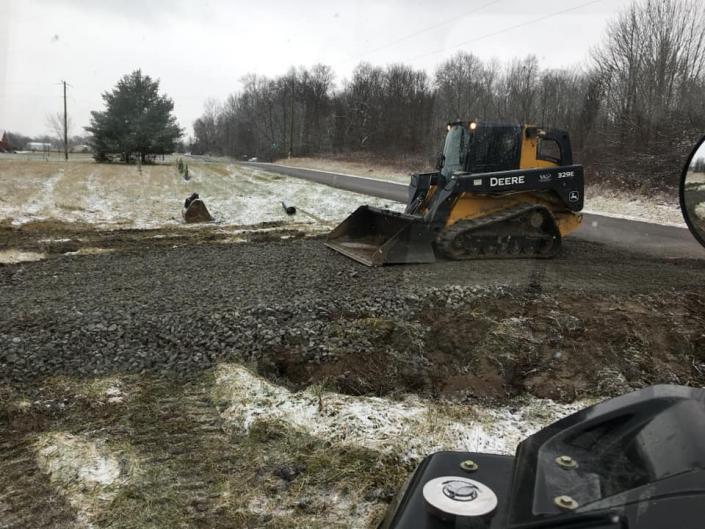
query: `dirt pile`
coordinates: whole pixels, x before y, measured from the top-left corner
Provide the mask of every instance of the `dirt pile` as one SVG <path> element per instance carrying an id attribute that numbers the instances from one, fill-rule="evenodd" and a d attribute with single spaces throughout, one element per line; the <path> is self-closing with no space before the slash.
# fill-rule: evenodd
<path id="1" fill-rule="evenodd" d="M 624 295 L 578 291 L 566 291 L 537 295 L 500 289 L 478 294 L 462 289 L 458 291 L 438 290 L 420 300 L 421 310 L 403 319 L 373 317 L 363 314 L 346 314 L 337 318 L 331 325 L 346 336 L 349 345 L 338 348 L 320 365 L 306 362 L 304 348 L 287 346 L 279 349 L 273 360 L 277 375 L 304 384 L 324 381 L 338 389 L 355 394 L 386 394 L 407 391 L 443 396 L 502 399 L 523 393 L 566 401 L 593 395 L 609 396 L 654 383 L 668 383 L 702 385 L 705 381 L 705 296 L 692 294 L 685 297 L 638 294 Z M 445 299 L 450 294 L 460 295 L 462 302 L 448 304 Z"/>

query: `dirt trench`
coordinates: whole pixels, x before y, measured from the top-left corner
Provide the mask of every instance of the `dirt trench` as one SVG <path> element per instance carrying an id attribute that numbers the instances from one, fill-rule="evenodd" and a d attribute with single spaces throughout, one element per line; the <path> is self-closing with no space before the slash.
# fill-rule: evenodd
<path id="1" fill-rule="evenodd" d="M 621 295 L 580 292 L 561 292 L 535 296 L 524 294 L 510 298 L 491 294 L 466 303 L 451 312 L 430 304 L 407 321 L 347 316 L 336 323 L 366 342 L 365 350 L 342 353 L 320 364 L 305 362 L 299 348 L 281 348 L 265 364 L 273 376 L 285 379 L 301 387 L 314 383 L 323 383 L 345 393 L 386 395 L 412 392 L 442 398 L 503 400 L 525 394 L 567 402 L 582 398 L 613 396 L 658 382 L 701 386 L 705 384 L 705 293 L 691 294 L 682 299 L 641 294 Z"/>

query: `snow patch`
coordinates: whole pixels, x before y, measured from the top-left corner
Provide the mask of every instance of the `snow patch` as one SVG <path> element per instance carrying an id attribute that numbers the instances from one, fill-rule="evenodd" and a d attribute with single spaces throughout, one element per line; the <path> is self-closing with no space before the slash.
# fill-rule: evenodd
<path id="1" fill-rule="evenodd" d="M 76 482 L 82 486 L 90 488 L 96 485 L 106 486 L 116 483 L 121 475 L 119 461 L 104 448 L 89 440 L 64 432 L 53 432 L 42 436 L 38 443 L 37 459 L 42 470 L 49 474 L 52 480 L 65 484 Z"/>
<path id="2" fill-rule="evenodd" d="M 13 223 L 20 224 L 33 220 L 44 219 L 50 217 L 56 208 L 55 195 L 55 190 L 57 182 L 64 176 L 64 170 L 62 168 L 43 182 L 39 191 L 23 206 L 24 216 L 14 219 Z"/>
<path id="3" fill-rule="evenodd" d="M 66 252 L 62 255 L 67 256 L 95 255 L 110 253 L 112 253 L 115 249 L 97 247 L 82 247 L 75 251 L 70 252 Z"/>
<path id="4" fill-rule="evenodd" d="M 24 262 L 38 261 L 46 258 L 47 256 L 45 253 L 15 250 L 0 250 L 0 264 L 14 264 Z"/>
<path id="5" fill-rule="evenodd" d="M 35 445 L 37 463 L 41 470 L 49 475 L 50 481 L 67 499 L 76 510 L 79 524 L 85 527 L 91 527 L 90 521 L 98 510 L 108 506 L 120 488 L 129 481 L 129 476 L 117 455 L 101 443 L 90 440 L 82 436 L 73 435 L 66 432 L 49 432 L 41 435 Z"/>
<path id="6" fill-rule="evenodd" d="M 702 220 L 705 220 L 705 202 L 700 202 L 702 203 L 699 203 L 695 206 L 694 211 L 695 215 Z"/>
<path id="7" fill-rule="evenodd" d="M 98 402 L 117 403 L 122 403 L 126 396 L 123 384 L 119 378 L 114 376 L 97 378 L 82 386 L 79 391 L 87 397 L 93 399 Z"/>
<path id="8" fill-rule="evenodd" d="M 230 424 L 248 431 L 257 420 L 272 420 L 281 421 L 293 428 L 337 444 L 359 446 L 393 454 L 405 461 L 418 460 L 433 452 L 441 450 L 457 450 L 513 454 L 519 441 L 550 423 L 585 406 L 585 402 L 563 405 L 549 400 L 526 399 L 514 405 L 495 408 L 472 406 L 466 408 L 466 419 L 461 420 L 446 415 L 433 403 L 412 395 L 400 401 L 374 397 L 357 397 L 322 391 L 314 387 L 295 393 L 262 379 L 241 366 L 229 364 L 219 366 L 216 378 L 216 393 L 220 402 L 226 405 L 221 415 Z"/>
<path id="9" fill-rule="evenodd" d="M 687 172 L 686 179 L 686 184 L 705 184 L 705 173 L 690 171 Z"/>
<path id="10" fill-rule="evenodd" d="M 124 395 L 121 388 L 117 385 L 112 385 L 106 389 L 105 394 L 108 398 L 108 403 L 118 403 L 123 401 Z"/>
<path id="11" fill-rule="evenodd" d="M 677 198 L 670 200 L 665 196 L 659 199 L 637 195 L 625 192 L 606 189 L 593 189 L 587 188 L 585 194 L 586 201 L 583 212 L 628 220 L 654 223 L 671 226 L 686 227 Z"/>

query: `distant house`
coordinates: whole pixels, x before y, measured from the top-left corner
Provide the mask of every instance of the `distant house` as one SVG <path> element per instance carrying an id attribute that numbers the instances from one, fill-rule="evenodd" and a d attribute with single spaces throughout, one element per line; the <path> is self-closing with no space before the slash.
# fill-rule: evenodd
<path id="1" fill-rule="evenodd" d="M 0 138 L 0 152 L 10 152 L 12 149 L 10 145 L 9 140 L 7 134 L 7 132 L 3 132 L 1 140 Z"/>
<path id="2" fill-rule="evenodd" d="M 87 153 L 91 152 L 91 147 L 88 145 L 82 144 L 78 144 L 80 145 L 75 145 L 70 149 L 72 153 Z"/>
<path id="3" fill-rule="evenodd" d="M 52 146 L 51 143 L 39 142 L 28 142 L 25 146 L 25 150 L 30 151 L 44 151 L 42 152 L 50 151 Z"/>

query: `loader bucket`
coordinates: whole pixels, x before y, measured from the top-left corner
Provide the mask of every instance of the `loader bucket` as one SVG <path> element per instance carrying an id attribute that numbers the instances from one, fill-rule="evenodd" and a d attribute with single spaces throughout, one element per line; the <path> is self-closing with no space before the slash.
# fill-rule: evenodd
<path id="1" fill-rule="evenodd" d="M 433 246 L 434 233 L 420 216 L 404 214 L 362 205 L 328 235 L 326 246 L 368 266 L 381 266 L 387 264 L 431 263 L 435 261 Z"/>
<path id="2" fill-rule="evenodd" d="M 192 223 L 209 222 L 213 220 L 213 218 L 210 214 L 204 203 L 200 198 L 193 199 L 186 208 L 182 210 L 182 214 L 183 218 L 186 223 Z"/>

